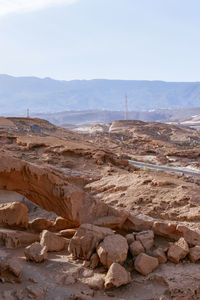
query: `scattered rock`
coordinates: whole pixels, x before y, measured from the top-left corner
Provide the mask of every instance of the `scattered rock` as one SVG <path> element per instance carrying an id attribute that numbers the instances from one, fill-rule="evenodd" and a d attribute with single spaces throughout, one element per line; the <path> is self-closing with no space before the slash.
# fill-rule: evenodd
<path id="1" fill-rule="evenodd" d="M 66 230 L 61 230 L 59 233 L 59 235 L 63 236 L 63 237 L 71 239 L 76 233 L 78 229 L 64 229 Z"/>
<path id="2" fill-rule="evenodd" d="M 163 264 L 167 262 L 167 257 L 163 249 L 162 248 L 158 248 L 153 251 L 153 256 L 155 256 L 158 260 L 160 264 Z"/>
<path id="3" fill-rule="evenodd" d="M 22 274 L 22 265 L 18 259 L 17 258 L 7 257 L 2 257 L 4 258 L 0 258 L 0 280 L 3 282 L 20 282 L 20 278 Z"/>
<path id="4" fill-rule="evenodd" d="M 149 250 L 153 247 L 154 241 L 154 232 L 151 230 L 146 230 L 148 231 L 143 231 L 137 234 L 136 236 L 136 240 L 140 241 L 143 246 L 147 252 Z"/>
<path id="5" fill-rule="evenodd" d="M 46 293 L 46 289 L 38 285 L 32 285 L 34 286 L 30 285 L 32 286 L 27 286 L 26 290 L 28 295 L 28 299 L 29 298 L 40 300 L 41 298 L 41 300 L 45 298 L 44 297 Z"/>
<path id="6" fill-rule="evenodd" d="M 175 223 L 160 221 L 155 221 L 153 225 L 152 231 L 153 229 L 154 234 L 161 236 L 163 236 L 171 239 L 178 240 L 180 238 L 180 234 L 177 230 L 177 224 Z"/>
<path id="7" fill-rule="evenodd" d="M 73 224 L 73 223 L 66 219 L 61 217 L 57 217 L 55 221 L 51 227 L 48 229 L 51 231 L 56 232 L 67 229 L 70 229 L 74 227 Z"/>
<path id="8" fill-rule="evenodd" d="M 94 276 L 90 278 L 86 278 L 88 279 L 83 282 L 86 283 L 91 289 L 96 290 L 102 290 L 104 286 L 105 279 L 105 275 L 103 274 L 94 274 Z"/>
<path id="9" fill-rule="evenodd" d="M 22 203 L 17 202 L 14 202 L 10 203 L 6 203 L 0 204 L 0 226 L 15 228 L 27 228 L 28 224 L 28 208 Z"/>
<path id="10" fill-rule="evenodd" d="M 190 252 L 189 255 L 191 262 L 193 262 L 193 263 L 200 259 L 200 246 L 196 246 L 192 248 L 190 248 Z"/>
<path id="11" fill-rule="evenodd" d="M 39 263 L 47 259 L 47 249 L 46 245 L 44 248 L 39 242 L 37 242 L 25 248 L 24 254 L 25 254 L 27 260 L 31 260 L 37 263 Z"/>
<path id="12" fill-rule="evenodd" d="M 35 234 L 24 231 L 20 231 L 1 228 L 0 229 L 0 241 L 1 239 L 6 248 L 18 248 L 20 247 L 29 245 L 35 242 L 40 240 L 39 235 L 40 234 Z"/>
<path id="13" fill-rule="evenodd" d="M 178 226 L 177 224 L 177 231 L 179 232 L 180 236 L 184 238 L 190 246 L 194 246 L 199 245 L 200 247 L 200 230 L 194 229 L 192 229 L 184 225 L 179 224 Z"/>
<path id="14" fill-rule="evenodd" d="M 123 229 L 129 232 L 134 231 L 140 231 L 152 229 L 153 223 L 154 223 L 154 219 L 148 216 L 141 214 L 135 214 L 131 212 L 128 217 L 126 221 L 123 226 Z"/>
<path id="15" fill-rule="evenodd" d="M 49 220 L 42 218 L 37 218 L 28 223 L 28 229 L 33 232 L 39 232 L 39 233 L 43 231 L 43 230 L 47 230 L 51 225 L 52 227 L 53 222 Z"/>
<path id="16" fill-rule="evenodd" d="M 134 241 L 129 247 L 130 253 L 131 251 L 132 256 L 136 256 L 141 253 L 145 252 L 144 248 L 140 241 Z"/>
<path id="17" fill-rule="evenodd" d="M 105 237 L 105 239 L 100 244 L 97 249 L 98 257 L 99 255 L 100 261 L 104 267 L 108 268 L 110 267 L 112 263 L 117 262 L 115 263 L 123 264 L 125 261 L 127 257 L 128 249 L 128 244 L 126 238 L 118 234 L 114 234 L 116 235 L 112 235 Z"/>
<path id="18" fill-rule="evenodd" d="M 98 265 L 100 260 L 99 259 L 99 255 L 98 257 L 97 253 L 96 253 L 92 254 L 92 255 L 90 259 L 90 263 L 89 267 L 92 269 L 95 269 Z"/>
<path id="19" fill-rule="evenodd" d="M 131 278 L 130 273 L 126 271 L 126 269 L 119 264 L 117 263 L 113 263 L 110 267 L 105 278 L 105 283 L 104 285 L 106 289 L 112 288 L 115 287 L 119 287 L 119 286 L 127 284 L 131 282 Z"/>
<path id="20" fill-rule="evenodd" d="M 98 227 L 91 224 L 82 224 L 79 228 L 78 230 L 71 240 L 69 246 L 69 251 L 74 257 L 89 260 L 91 256 L 99 244 L 105 237 L 110 235 L 114 235 L 113 231 L 111 229 L 102 227 Z"/>
<path id="21" fill-rule="evenodd" d="M 142 253 L 138 255 L 134 263 L 135 269 L 140 273 L 145 276 L 152 272 L 159 264 L 158 259 L 154 257 L 152 257 L 144 253 Z"/>
<path id="22" fill-rule="evenodd" d="M 189 252 L 189 248 L 187 243 L 184 238 L 180 238 L 178 241 L 170 245 L 168 252 L 168 259 L 173 262 L 175 263 L 179 263 L 180 259 L 182 259 L 186 257 L 186 256 Z"/>
<path id="23" fill-rule="evenodd" d="M 40 243 L 42 246 L 47 248 L 47 251 L 62 251 L 66 246 L 67 240 L 59 236 L 54 233 L 50 232 L 46 230 L 44 230 L 41 235 L 41 238 Z"/>
<path id="24" fill-rule="evenodd" d="M 129 245 L 135 241 L 135 238 L 134 233 L 130 233 L 132 234 L 128 234 L 124 237 L 127 239 L 128 245 Z"/>

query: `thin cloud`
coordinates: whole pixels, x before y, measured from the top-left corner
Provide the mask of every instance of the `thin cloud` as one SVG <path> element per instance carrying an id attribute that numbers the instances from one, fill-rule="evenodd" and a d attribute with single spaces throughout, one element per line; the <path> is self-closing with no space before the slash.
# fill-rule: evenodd
<path id="1" fill-rule="evenodd" d="M 62 4 L 67 4 L 69 5 L 74 3 L 78 1 L 79 0 L 0 0 L 0 16 L 9 15 L 7 14 L 14 13 L 23 13 L 38 10 L 44 9 L 44 8 Z"/>

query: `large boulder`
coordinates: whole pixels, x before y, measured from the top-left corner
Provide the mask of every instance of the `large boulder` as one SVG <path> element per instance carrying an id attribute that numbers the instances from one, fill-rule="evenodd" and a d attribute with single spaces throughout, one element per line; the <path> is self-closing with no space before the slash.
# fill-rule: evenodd
<path id="1" fill-rule="evenodd" d="M 40 242 L 41 246 L 46 247 L 48 252 L 59 251 L 57 252 L 61 251 L 66 248 L 66 243 L 67 245 L 68 240 L 59 236 L 54 233 L 50 232 L 46 230 L 44 230 L 41 235 L 41 239 Z"/>
<path id="2" fill-rule="evenodd" d="M 116 235 L 110 235 L 106 237 L 105 238 L 99 245 L 97 249 L 98 257 L 99 255 L 100 261 L 104 267 L 108 268 L 113 264 L 111 263 L 116 263 L 123 264 L 125 261 L 127 257 L 128 249 L 128 244 L 126 238 L 118 234 L 114 234 Z"/>
<path id="3" fill-rule="evenodd" d="M 105 283 L 104 285 L 106 289 L 112 288 L 115 287 L 119 287 L 119 286 L 127 284 L 131 282 L 131 278 L 130 273 L 126 271 L 126 269 L 119 264 L 117 263 L 113 263 L 110 267 L 105 278 Z"/>
<path id="4" fill-rule="evenodd" d="M 189 248 L 187 243 L 184 238 L 180 238 L 178 241 L 170 245 L 168 252 L 168 259 L 173 262 L 175 263 L 179 263 L 180 260 L 186 257 L 186 256 L 189 252 Z"/>
<path id="5" fill-rule="evenodd" d="M 145 276 L 152 272 L 159 264 L 158 259 L 154 257 L 152 257 L 144 253 L 142 253 L 138 255 L 134 263 L 134 266 L 136 270 L 140 273 Z"/>
<path id="6" fill-rule="evenodd" d="M 69 252 L 73 254 L 73 256 L 77 258 L 81 258 L 87 260 L 89 260 L 91 256 L 101 241 L 107 236 L 115 235 L 111 229 L 102 227 L 95 226 L 91 224 L 82 224 L 79 228 L 78 230 L 71 240 L 69 246 Z"/>
<path id="7" fill-rule="evenodd" d="M 22 228 L 27 228 L 28 224 L 28 208 L 22 203 L 14 202 L 10 202 L 12 203 L 6 203 L 0 204 L 0 226 L 6 227 L 17 228 L 17 227 Z"/>
<path id="8" fill-rule="evenodd" d="M 47 259 L 47 247 L 43 247 L 39 242 L 36 242 L 31 245 L 25 248 L 24 253 L 27 260 L 29 260 L 33 261 L 37 263 L 39 263 Z"/>

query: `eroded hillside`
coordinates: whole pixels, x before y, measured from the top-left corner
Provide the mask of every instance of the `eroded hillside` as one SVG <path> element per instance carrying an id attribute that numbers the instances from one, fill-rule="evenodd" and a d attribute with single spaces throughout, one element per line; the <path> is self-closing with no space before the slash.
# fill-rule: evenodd
<path id="1" fill-rule="evenodd" d="M 186 128 L 157 123 L 147 123 L 136 121 L 116 122 L 89 133 L 79 134 L 53 125 L 44 120 L 25 118 L 0 118 L 0 189 L 4 198 L 0 203 L 0 237 L 1 241 L 0 252 L 0 287 L 1 299 L 55 299 L 59 300 L 70 299 L 134 299 L 200 299 L 200 281 L 198 261 L 200 257 L 199 198 L 200 186 L 198 177 L 135 168 L 128 163 L 128 159 L 142 160 L 160 164 L 170 164 L 177 166 L 192 166 L 198 168 L 200 150 L 198 142 L 200 137 L 198 131 Z M 8 191 L 16 192 L 24 196 L 22 198 L 13 196 L 11 201 L 5 199 Z"/>

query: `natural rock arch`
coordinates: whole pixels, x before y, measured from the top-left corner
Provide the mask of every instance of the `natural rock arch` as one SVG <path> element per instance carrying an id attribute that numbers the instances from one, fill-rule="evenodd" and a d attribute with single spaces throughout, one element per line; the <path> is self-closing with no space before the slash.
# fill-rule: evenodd
<path id="1" fill-rule="evenodd" d="M 0 190 L 16 191 L 46 210 L 55 212 L 56 214 L 69 220 L 73 226 L 78 226 L 83 223 L 92 223 L 103 217 L 112 216 L 120 218 L 122 216 L 121 212 L 111 207 L 100 201 L 95 200 L 80 187 L 70 182 L 70 178 L 64 176 L 55 172 L 50 168 L 39 166 L 19 159 L 13 158 L 5 154 L 0 154 Z"/>

